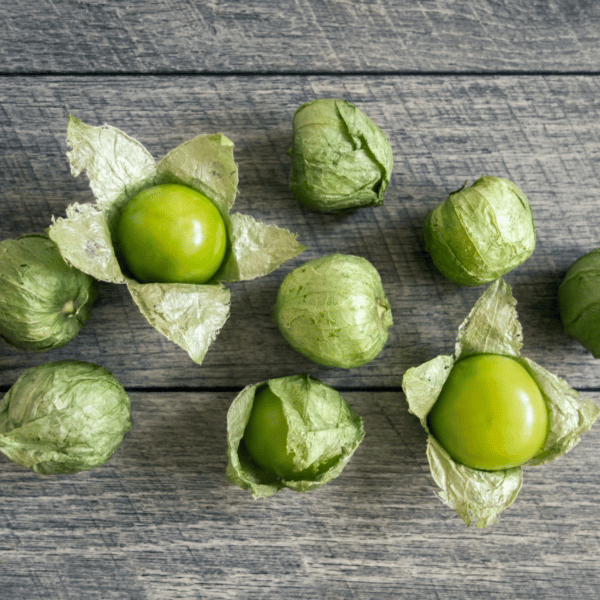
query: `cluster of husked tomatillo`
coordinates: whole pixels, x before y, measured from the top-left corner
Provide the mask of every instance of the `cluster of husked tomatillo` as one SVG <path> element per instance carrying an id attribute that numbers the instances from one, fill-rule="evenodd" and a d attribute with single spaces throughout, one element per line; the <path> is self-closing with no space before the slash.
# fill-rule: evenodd
<path id="1" fill-rule="evenodd" d="M 364 436 L 362 421 L 335 390 L 306 374 L 270 380 L 249 386 L 235 399 L 228 416 L 228 478 L 258 496 L 266 496 L 284 487 L 308 492 L 338 475 Z M 21 378 L 4 398 L 0 450 L 16 461 L 42 473 L 75 472 L 101 465 L 121 442 L 130 425 L 129 402 L 122 388 L 106 370 L 93 369 L 84 387 L 76 383 L 85 363 L 62 361 L 35 368 Z M 541 450 L 547 438 L 549 416 L 542 393 L 526 369 L 510 357 L 484 353 L 457 361 L 427 419 L 432 434 L 458 464 L 487 472 L 508 469 L 527 462 Z M 362 257 L 334 254 L 305 262 L 286 276 L 277 295 L 273 317 L 287 341 L 307 358 L 329 367 L 354 368 L 372 361 L 384 348 L 393 317 L 376 268 Z M 313 211 L 340 213 L 382 204 L 392 173 L 392 149 L 383 131 L 366 115 L 347 101 L 325 99 L 305 103 L 294 113 L 290 189 L 299 202 Z M 228 224 L 211 198 L 186 184 L 166 182 L 144 188 L 121 207 L 114 233 L 115 250 L 127 274 L 140 283 L 205 284 L 219 272 L 228 251 Z M 522 190 L 506 179 L 486 176 L 452 194 L 429 214 L 424 225 L 426 247 L 440 272 L 458 285 L 479 285 L 496 280 L 528 258 L 534 250 L 536 238 L 532 209 Z M 38 351 L 60 347 L 75 337 L 89 315 L 96 293 L 94 278 L 65 263 L 52 239 L 36 234 L 0 243 L 0 335 L 15 348 Z M 561 310 L 569 330 L 597 355 L 600 351 L 600 267 L 595 253 L 568 274 L 560 294 Z M 97 426 L 84 422 L 91 432 L 103 430 L 104 441 L 93 438 L 58 447 L 51 434 L 67 427 L 76 436 L 92 396 L 104 399 L 98 406 Z M 18 449 L 20 429 L 42 413 L 53 416 L 31 453 L 24 450 L 29 438 Z M 76 421 L 48 398 L 71 394 Z M 112 430 L 102 420 L 110 413 L 115 419 Z"/>

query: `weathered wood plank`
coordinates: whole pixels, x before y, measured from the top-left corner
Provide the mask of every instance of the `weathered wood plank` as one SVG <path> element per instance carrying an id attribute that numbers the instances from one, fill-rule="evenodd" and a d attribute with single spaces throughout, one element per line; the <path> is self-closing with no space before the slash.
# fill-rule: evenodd
<path id="1" fill-rule="evenodd" d="M 0 39 L 0 71 L 6 73 L 45 72 L 242 72 L 323 71 L 347 72 L 436 71 L 472 71 L 527 70 L 596 71 L 600 62 L 599 26 L 600 10 L 597 4 L 588 0 L 548 0 L 519 3 L 508 0 L 456 0 L 452 2 L 377 0 L 354 2 L 346 0 L 223 1 L 197 2 L 190 0 L 133 0 L 126 3 L 59 0 L 41 0 L 34 2 L 4 2 L 0 8 L 3 33 Z"/>
<path id="2" fill-rule="evenodd" d="M 505 278 L 513 285 L 524 330 L 523 353 L 579 388 L 598 388 L 599 364 L 580 345 L 563 334 L 556 306 L 556 290 L 568 266 L 581 255 L 597 246 L 600 239 L 599 191 L 600 79 L 593 77 L 321 77 L 87 77 L 9 78 L 0 91 L 1 112 L 0 167 L 1 178 L 0 235 L 2 239 L 45 228 L 53 215 L 62 216 L 68 203 L 93 200 L 85 175 L 72 179 L 65 154 L 67 117 L 70 112 L 92 125 L 108 122 L 143 142 L 157 159 L 176 146 L 199 133 L 223 132 L 233 140 L 240 171 L 239 197 L 233 209 L 294 231 L 309 250 L 268 277 L 232 286 L 232 314 L 200 368 L 147 324 L 122 286 L 103 285 L 93 316 L 76 341 L 59 351 L 38 355 L 0 348 L 0 385 L 9 386 L 26 367 L 59 358 L 78 358 L 106 365 L 126 386 L 242 386 L 250 382 L 298 372 L 310 372 L 336 386 L 400 386 L 403 371 L 441 353 L 452 354 L 456 330 L 484 288 L 460 288 L 443 279 L 429 261 L 422 240 L 422 221 L 428 212 L 466 179 L 474 180 L 483 173 L 511 178 L 528 194 L 537 220 L 538 244 L 532 258 Z M 270 318 L 276 292 L 286 272 L 305 260 L 335 251 L 365 256 L 379 269 L 396 318 L 388 344 L 380 356 L 369 365 L 348 371 L 322 368 L 301 357 L 287 345 Z M 287 184 L 292 113 L 303 102 L 316 97 L 343 97 L 357 104 L 388 133 L 395 157 L 393 180 L 384 206 L 341 217 L 306 212 L 292 198 Z"/>
<path id="3" fill-rule="evenodd" d="M 0 472 L 2 518 L 0 522 L 0 571 L 3 600 L 66 599 L 72 598 L 146 600 L 262 598 L 424 600 L 439 598 L 473 600 L 596 599 L 600 587 L 598 522 L 600 485 L 600 438 L 591 431 L 572 452 L 547 466 L 526 469 L 523 488 L 514 504 L 488 530 L 469 528 L 436 498 L 425 454 L 425 437 L 417 420 L 407 412 L 403 397 L 396 393 L 346 393 L 345 397 L 364 418 L 367 436 L 340 477 L 310 495 L 283 491 L 266 500 L 252 501 L 250 494 L 231 485 L 225 480 L 225 415 L 234 393 L 187 393 L 132 393 L 134 429 L 106 466 L 77 476 L 41 477 L 2 458 Z M 600 393 L 590 395 L 599 404 Z"/>

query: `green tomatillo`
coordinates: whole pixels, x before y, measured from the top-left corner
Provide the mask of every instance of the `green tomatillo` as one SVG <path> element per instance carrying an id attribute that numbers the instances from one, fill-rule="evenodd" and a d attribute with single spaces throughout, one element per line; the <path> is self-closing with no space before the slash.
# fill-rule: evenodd
<path id="1" fill-rule="evenodd" d="M 245 489 L 250 489 L 254 497 L 266 497 L 285 487 L 301 492 L 314 490 L 338 476 L 364 437 L 362 419 L 345 401 L 339 392 L 309 375 L 296 375 L 269 380 L 248 386 L 234 399 L 227 415 L 228 459 L 227 476 L 231 482 Z"/>
<path id="2" fill-rule="evenodd" d="M 580 257 L 569 268 L 558 290 L 558 301 L 561 318 L 566 333 L 576 339 L 596 358 L 600 358 L 600 247 Z"/>
<path id="3" fill-rule="evenodd" d="M 231 212 L 238 191 L 238 168 L 233 156 L 234 143 L 223 134 L 201 134 L 177 146 L 157 162 L 143 145 L 123 132 L 109 125 L 90 126 L 71 115 L 67 129 L 68 154 L 72 175 L 77 176 L 86 170 L 95 202 L 68 205 L 65 217 L 54 218 L 48 232 L 69 264 L 101 281 L 126 285 L 133 300 L 152 327 L 185 350 L 192 360 L 200 364 L 230 314 L 230 291 L 226 285 L 263 276 L 306 249 L 290 231 L 258 221 L 249 215 Z"/>
<path id="4" fill-rule="evenodd" d="M 0 403 L 0 451 L 13 461 L 40 474 L 55 474 L 76 473 L 103 465 L 120 445 L 125 435 L 131 429 L 131 407 L 129 398 L 120 383 L 107 369 L 95 364 L 72 360 L 63 360 L 39 365 L 24 372 L 5 395 Z"/>
<path id="5" fill-rule="evenodd" d="M 458 285 L 474 286 L 490 282 L 497 279 L 522 263 L 531 255 L 535 247 L 536 235 L 533 214 L 530 204 L 524 193 L 512 182 L 504 178 L 483 176 L 472 185 L 451 193 L 447 200 L 436 207 L 427 217 L 424 224 L 425 244 L 434 264 L 443 275 Z"/>
<path id="6" fill-rule="evenodd" d="M 217 272 L 224 258 L 227 244 L 227 235 L 223 219 L 214 203 L 202 193 L 187 186 L 176 184 L 160 184 L 141 191 L 123 207 L 116 232 L 118 246 L 128 267 L 136 279 L 141 282 L 164 283 L 191 283 L 200 284 L 207 281 Z"/>
<path id="7" fill-rule="evenodd" d="M 0 242 L 0 336 L 15 349 L 39 352 L 60 348 L 75 338 L 90 316 L 93 303 L 97 297 L 96 280 L 66 263 L 54 241 L 42 234 L 31 234 Z"/>
<path id="8" fill-rule="evenodd" d="M 337 99 L 318 99 L 304 104 L 297 109 L 293 119 L 293 144 L 289 151 L 292 161 L 290 176 L 290 190 L 300 203 L 313 210 L 327 213 L 346 212 L 361 207 L 381 205 L 390 182 L 393 164 L 392 148 L 383 131 L 364 113 L 348 101 Z"/>
<path id="9" fill-rule="evenodd" d="M 347 369 L 364 365 L 372 360 L 380 353 L 388 339 L 388 331 L 393 321 L 391 309 L 378 272 L 368 260 L 357 256 L 341 254 L 332 254 L 321 258 L 309 260 L 286 276 L 279 289 L 274 310 L 273 317 L 285 339 L 298 351 L 313 361 L 322 365 Z"/>
<path id="10" fill-rule="evenodd" d="M 500 278 L 489 285 L 458 329 L 454 356 L 440 355 L 416 367 L 408 369 L 403 377 L 402 384 L 410 412 L 417 416 L 427 434 L 427 456 L 432 476 L 439 488 L 438 495 L 444 503 L 454 508 L 468 526 L 475 520 L 477 527 L 487 527 L 495 521 L 498 515 L 515 501 L 523 482 L 523 467 L 535 467 L 556 459 L 575 447 L 583 433 L 589 430 L 600 414 L 600 408 L 589 400 L 583 399 L 566 382 L 526 357 L 520 356 L 522 333 L 510 287 Z"/>
<path id="11" fill-rule="evenodd" d="M 472 468 L 486 470 L 502 470 L 520 465 L 528 461 L 542 449 L 547 435 L 548 417 L 546 405 L 540 390 L 527 370 L 511 357 L 492 354 L 480 354 L 470 356 L 457 362 L 453 367 L 436 402 L 428 416 L 428 422 L 432 434 L 437 440 L 456 461 Z"/>

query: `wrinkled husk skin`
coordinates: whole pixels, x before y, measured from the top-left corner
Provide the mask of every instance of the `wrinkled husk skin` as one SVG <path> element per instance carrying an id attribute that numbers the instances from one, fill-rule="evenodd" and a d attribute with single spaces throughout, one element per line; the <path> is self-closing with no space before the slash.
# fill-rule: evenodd
<path id="1" fill-rule="evenodd" d="M 561 317 L 565 332 L 581 343 L 596 358 L 600 358 L 600 247 L 577 259 L 569 268 L 558 290 L 558 300 Z"/>
<path id="2" fill-rule="evenodd" d="M 44 364 L 25 371 L 5 395 L 0 404 L 0 451 L 13 461 L 40 474 L 58 474 L 73 473 L 98 467 L 105 463 L 122 442 L 125 435 L 131 428 L 130 401 L 124 389 L 112 374 L 104 368 L 94 364 L 71 360 L 64 360 Z"/>
<path id="3" fill-rule="evenodd" d="M 361 207 L 381 205 L 390 182 L 393 164 L 392 148 L 383 131 L 365 114 L 352 104 L 344 100 L 328 99 L 318 99 L 304 104 L 297 109 L 293 121 L 293 143 L 290 153 L 292 160 L 290 176 L 290 189 L 297 200 L 311 210 L 328 213 L 346 212 Z"/>
<path id="4" fill-rule="evenodd" d="M 279 289 L 273 317 L 284 337 L 300 353 L 317 363 L 330 367 L 351 368 L 363 365 L 374 359 L 382 350 L 388 338 L 388 331 L 392 323 L 392 312 L 383 288 L 380 276 L 374 266 L 364 258 L 350 255 L 333 254 L 326 257 L 310 260 L 287 275 Z"/>
<path id="5" fill-rule="evenodd" d="M 61 347 L 75 338 L 91 313 L 93 303 L 97 295 L 95 280 L 90 276 L 67 264 L 62 257 L 56 244 L 45 235 L 33 234 L 0 242 L 0 336 L 10 345 L 19 350 L 41 352 Z"/>
<path id="6" fill-rule="evenodd" d="M 227 454 L 228 458 L 227 477 L 233 484 L 245 489 L 250 489 L 255 499 L 268 497 L 285 487 L 298 492 L 310 492 L 338 477 L 364 438 L 365 433 L 362 419 L 343 398 L 340 393 L 317 379 L 306 374 L 300 374 L 273 379 L 247 386 L 233 401 L 227 414 Z M 251 458 L 243 440 L 246 427 L 252 411 L 256 394 L 266 386 L 281 399 L 288 430 L 287 442 L 295 455 L 304 477 L 289 480 L 279 477 L 260 468 Z M 320 470 L 323 465 L 327 467 L 325 471 Z"/>
<path id="7" fill-rule="evenodd" d="M 437 206 L 427 217 L 424 224 L 425 243 L 435 265 L 444 276 L 459 285 L 474 286 L 490 282 L 497 279 L 524 262 L 533 252 L 537 240 L 532 209 L 524 193 L 511 181 L 497 177 L 483 176 L 472 185 L 451 194 L 446 201 Z"/>

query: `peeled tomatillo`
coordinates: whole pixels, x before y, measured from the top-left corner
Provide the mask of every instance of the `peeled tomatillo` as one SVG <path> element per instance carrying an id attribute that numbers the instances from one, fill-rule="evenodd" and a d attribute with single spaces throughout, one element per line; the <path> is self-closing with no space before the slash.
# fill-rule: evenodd
<path id="1" fill-rule="evenodd" d="M 224 258 L 227 242 L 226 228 L 220 213 L 212 201 L 197 190 L 180 184 L 160 184 L 144 190 L 129 201 L 122 210 L 116 233 L 120 252 L 133 276 L 142 283 L 205 283 L 217 272 Z"/>
<path id="2" fill-rule="evenodd" d="M 456 462 L 475 469 L 494 471 L 511 468 L 527 462 L 541 450 L 546 440 L 548 427 L 548 411 L 543 396 L 535 381 L 521 364 L 510 357 L 492 354 L 478 354 L 458 361 L 453 367 L 428 417 L 428 422 L 431 433 Z"/>

